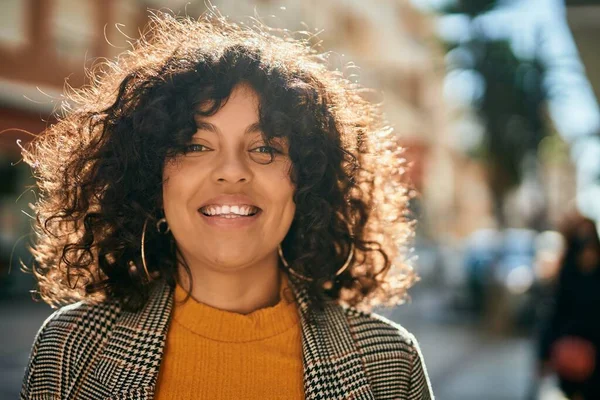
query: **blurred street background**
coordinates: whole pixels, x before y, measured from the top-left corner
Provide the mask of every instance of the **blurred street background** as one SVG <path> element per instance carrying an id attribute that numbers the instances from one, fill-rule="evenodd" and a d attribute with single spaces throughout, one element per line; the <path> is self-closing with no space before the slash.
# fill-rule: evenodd
<path id="1" fill-rule="evenodd" d="M 30 232 L 29 203 L 36 201 L 31 172 L 20 160 L 20 147 L 51 123 L 62 102 L 65 82 L 76 88 L 84 83 L 84 70 L 103 57 L 110 58 L 127 49 L 128 41 L 135 39 L 146 22 L 148 9 L 166 9 L 196 17 L 213 5 L 233 20 L 251 22 L 249 15 L 270 26 L 314 34 L 313 41 L 332 53 L 331 63 L 348 77 L 374 90 L 373 101 L 383 101 L 386 114 L 406 148 L 406 158 L 413 164 L 408 177 L 420 194 L 411 206 L 418 221 L 414 247 L 415 267 L 422 280 L 412 289 L 410 303 L 380 313 L 403 325 L 419 339 L 437 400 L 470 400 L 561 399 L 550 374 L 539 380 L 537 356 L 540 329 L 549 312 L 566 242 L 559 228 L 565 215 L 573 206 L 600 226 L 600 114 L 597 101 L 600 90 L 600 2 L 581 0 L 369 0 L 214 0 L 210 3 L 192 0 L 0 0 L 0 399 L 16 399 L 35 332 L 52 311 L 46 304 L 33 302 L 29 291 L 35 288 L 32 277 L 22 272 L 20 262 L 32 266 L 27 249 Z"/>

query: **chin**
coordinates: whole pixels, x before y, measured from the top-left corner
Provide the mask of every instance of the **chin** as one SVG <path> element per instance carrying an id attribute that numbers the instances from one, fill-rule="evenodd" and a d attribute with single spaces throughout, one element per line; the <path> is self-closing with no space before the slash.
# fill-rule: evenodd
<path id="1" fill-rule="evenodd" d="M 223 269 L 233 270 L 244 265 L 246 265 L 256 261 L 258 257 L 249 252 L 243 251 L 241 247 L 233 246 L 238 248 L 234 250 L 230 247 L 223 249 L 214 249 L 208 250 L 210 255 L 209 257 L 202 257 L 209 259 L 211 263 Z"/>

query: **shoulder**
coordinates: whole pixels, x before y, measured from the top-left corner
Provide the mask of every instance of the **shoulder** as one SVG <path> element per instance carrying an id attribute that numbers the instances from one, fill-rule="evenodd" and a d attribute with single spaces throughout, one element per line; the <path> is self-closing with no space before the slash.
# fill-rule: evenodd
<path id="1" fill-rule="evenodd" d="M 71 383 L 71 379 L 75 379 L 89 356 L 99 349 L 100 345 L 110 330 L 111 325 L 116 319 L 119 313 L 119 307 L 113 302 L 104 302 L 95 304 L 83 302 L 79 302 L 60 308 L 48 317 L 37 332 L 30 355 L 23 382 L 21 398 L 29 398 L 41 393 L 53 393 L 59 397 L 63 395 Z"/>
<path id="2" fill-rule="evenodd" d="M 353 307 L 344 307 L 344 311 L 351 330 L 358 342 L 367 342 L 380 346 L 384 346 L 401 351 L 406 351 L 413 352 L 418 345 L 415 336 L 402 326 L 378 314 L 361 311 Z"/>
<path id="3" fill-rule="evenodd" d="M 95 303 L 90 303 L 81 301 L 76 303 L 61 307 L 49 316 L 43 323 L 36 335 L 34 346 L 40 347 L 41 346 L 50 345 L 54 347 L 58 344 L 67 346 L 69 338 L 73 339 L 76 334 L 88 334 L 91 336 L 106 333 L 107 328 L 116 320 L 120 311 L 120 307 L 114 301 Z M 56 343 L 57 340 L 62 343 Z"/>
<path id="4" fill-rule="evenodd" d="M 121 308 L 116 301 L 108 301 L 96 303 L 85 302 L 81 301 L 73 304 L 61 307 L 46 319 L 40 328 L 36 336 L 33 349 L 42 350 L 46 348 L 53 349 L 55 354 L 60 354 L 55 350 L 68 348 L 78 341 L 80 347 L 82 342 L 95 342 L 106 336 L 121 312 Z"/>
<path id="5" fill-rule="evenodd" d="M 362 359 L 374 392 L 387 395 L 391 393 L 396 397 L 423 400 L 430 400 L 434 398 L 426 368 L 420 348 L 415 336 L 401 325 L 375 313 L 367 313 L 352 307 L 343 307 L 348 323 L 349 328 Z M 389 382 L 394 382 L 393 386 Z"/>
<path id="6" fill-rule="evenodd" d="M 41 327 L 37 335 L 37 339 L 43 341 L 54 333 L 67 331 L 72 334 L 80 331 L 93 334 L 102 334 L 117 318 L 120 312 L 120 308 L 116 302 L 111 301 L 97 303 L 79 302 L 66 306 L 60 308 L 47 318 Z"/>

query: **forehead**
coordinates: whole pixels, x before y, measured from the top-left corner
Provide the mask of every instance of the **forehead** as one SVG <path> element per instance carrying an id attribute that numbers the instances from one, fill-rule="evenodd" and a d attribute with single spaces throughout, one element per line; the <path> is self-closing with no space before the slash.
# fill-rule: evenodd
<path id="1" fill-rule="evenodd" d="M 245 83 L 242 83 L 235 86 L 232 90 L 228 98 L 223 101 L 220 108 L 212 115 L 202 115 L 209 111 L 214 105 L 214 100 L 208 100 L 198 105 L 197 108 L 196 119 L 207 121 L 221 119 L 235 115 L 242 117 L 246 117 L 258 119 L 259 99 L 258 95 L 254 89 Z"/>
<path id="2" fill-rule="evenodd" d="M 211 132 L 218 135 L 242 135 L 261 132 L 258 110 L 259 106 L 259 99 L 257 93 L 249 85 L 241 84 L 234 87 L 229 97 L 213 115 L 206 116 L 197 113 L 195 117 L 198 130 L 195 134 L 201 134 L 204 132 Z M 200 113 L 204 110 L 209 109 L 214 103 L 207 102 L 199 107 Z"/>
<path id="3" fill-rule="evenodd" d="M 214 107 L 214 101 L 211 100 L 204 103 L 198 108 L 198 112 L 195 116 L 197 130 L 194 136 L 201 136 L 215 134 L 219 136 L 227 135 L 233 137 L 240 137 L 251 134 L 259 134 L 264 137 L 274 139 L 288 136 L 275 133 L 267 126 L 263 125 L 264 121 L 262 121 L 259 114 L 260 100 L 259 94 L 248 84 L 244 83 L 240 83 L 233 88 L 228 98 L 222 103 L 220 108 L 213 115 L 201 115 Z"/>

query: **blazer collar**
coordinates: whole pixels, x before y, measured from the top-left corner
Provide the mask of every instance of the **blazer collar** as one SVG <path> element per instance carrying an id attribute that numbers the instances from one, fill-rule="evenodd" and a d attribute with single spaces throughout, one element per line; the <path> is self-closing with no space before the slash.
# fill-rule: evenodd
<path id="1" fill-rule="evenodd" d="M 91 378 L 98 384 L 102 385 L 114 400 L 135 398 L 150 399 L 157 382 L 159 369 L 164 349 L 173 303 L 173 289 L 163 281 L 158 281 L 151 289 L 149 300 L 141 311 L 134 313 L 123 311 L 112 328 L 112 332 L 105 347 L 99 356 Z M 302 333 L 305 399 L 374 399 L 364 369 L 363 363 L 351 334 L 343 308 L 333 301 L 326 304 L 323 310 L 317 310 L 312 307 L 305 285 L 290 275 L 289 282 L 297 301 Z"/>

